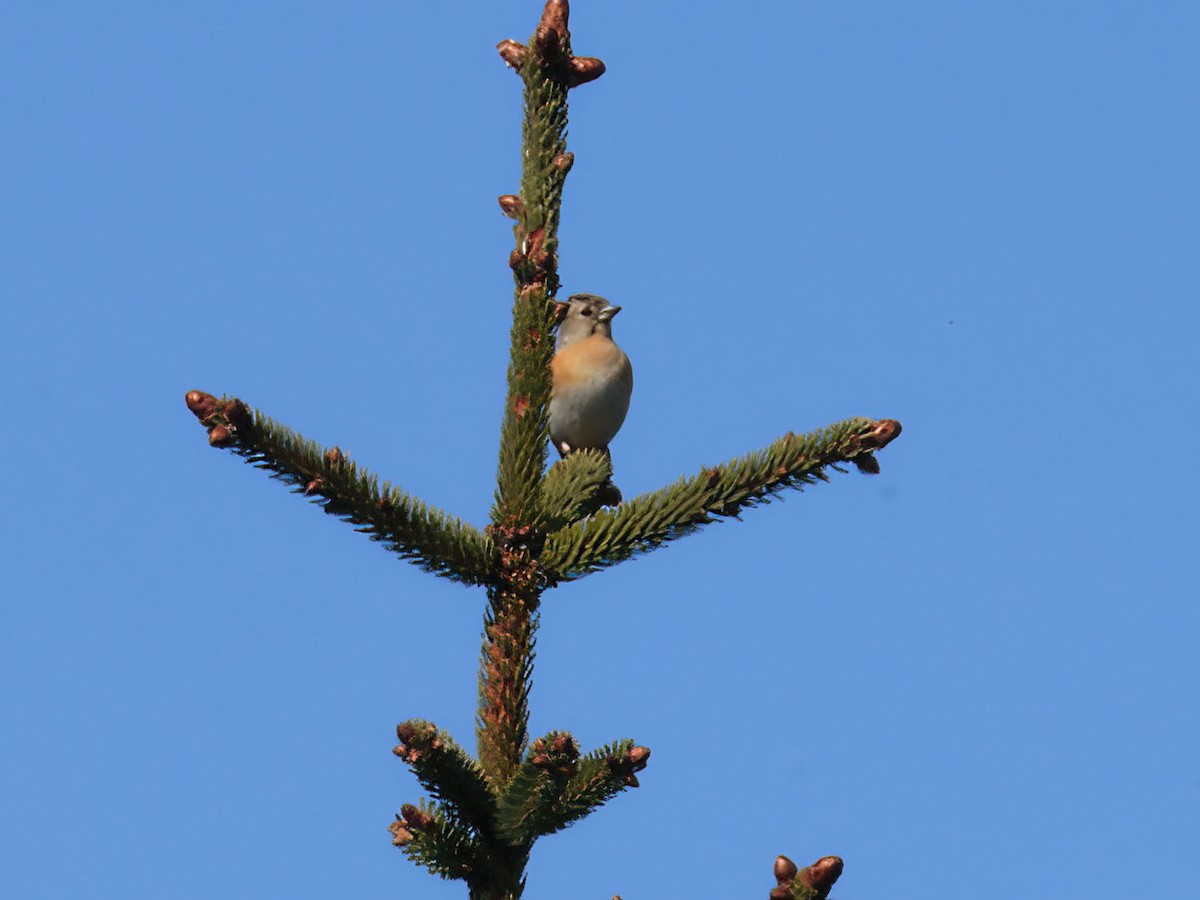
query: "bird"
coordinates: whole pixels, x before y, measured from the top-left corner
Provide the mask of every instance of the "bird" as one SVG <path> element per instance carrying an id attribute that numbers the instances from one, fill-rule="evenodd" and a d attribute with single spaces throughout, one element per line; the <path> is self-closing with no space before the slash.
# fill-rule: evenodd
<path id="1" fill-rule="evenodd" d="M 629 358 L 612 339 L 611 319 L 623 309 L 596 295 L 580 293 L 569 297 L 562 314 L 556 340 L 556 351 L 551 361 L 552 389 L 549 407 L 549 430 L 551 441 L 561 457 L 582 449 L 597 449 L 608 455 L 608 445 L 622 426 L 628 410 L 633 387 L 633 372 Z"/>

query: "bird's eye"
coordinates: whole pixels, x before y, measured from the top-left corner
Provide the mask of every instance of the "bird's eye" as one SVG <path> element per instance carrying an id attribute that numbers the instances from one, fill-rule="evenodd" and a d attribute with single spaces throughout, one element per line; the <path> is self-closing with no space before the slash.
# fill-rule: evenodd
<path id="1" fill-rule="evenodd" d="M 581 311 L 581 315 L 586 316 L 591 316 L 593 311 L 589 308 L 585 308 Z"/>

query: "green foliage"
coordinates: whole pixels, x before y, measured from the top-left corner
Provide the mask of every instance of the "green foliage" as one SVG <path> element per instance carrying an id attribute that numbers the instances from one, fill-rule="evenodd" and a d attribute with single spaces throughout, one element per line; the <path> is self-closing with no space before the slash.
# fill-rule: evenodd
<path id="1" fill-rule="evenodd" d="M 611 743 L 588 754 L 581 759 L 578 770 L 568 783 L 556 811 L 557 819 L 550 831 L 560 830 L 581 819 L 625 789 L 639 786 L 634 772 L 644 767 L 645 761 L 635 762 L 630 758 L 636 751 L 633 740 L 626 740 Z"/>
<path id="2" fill-rule="evenodd" d="M 687 535 L 720 518 L 735 517 L 744 509 L 768 501 L 785 488 L 798 488 L 827 478 L 824 469 L 840 462 L 850 462 L 869 454 L 873 446 L 869 439 L 880 423 L 857 417 L 804 436 L 787 433 L 766 448 L 685 478 L 668 487 L 635 498 L 612 510 L 603 510 L 548 537 L 539 562 L 550 581 L 572 579 L 607 567 Z"/>
<path id="3" fill-rule="evenodd" d="M 531 845 L 536 838 L 561 830 L 581 819 L 623 790 L 638 785 L 634 772 L 644 767 L 649 752 L 628 740 L 612 743 L 580 758 L 576 742 L 567 733 L 553 732 L 535 743 L 521 767 L 500 799 L 497 811 L 497 826 L 501 835 L 514 846 Z"/>
<path id="4" fill-rule="evenodd" d="M 391 828 L 395 843 L 411 859 L 442 878 L 472 880 L 486 874 L 491 867 L 489 856 L 479 840 L 460 825 L 446 816 L 444 811 L 436 804 L 422 802 L 419 807 L 407 805 L 402 808 L 402 814 Z"/>
<path id="5" fill-rule="evenodd" d="M 493 523 L 501 527 L 531 523 L 537 516 L 540 483 L 548 452 L 548 406 L 550 395 L 549 365 L 553 354 L 553 308 L 542 291 L 518 292 L 513 310 L 512 345 L 508 376 L 508 392 L 501 430 L 496 499 L 492 515 Z"/>
<path id="6" fill-rule="evenodd" d="M 486 834 L 495 815 L 495 801 L 478 763 L 456 744 L 448 733 L 423 720 L 412 719 L 396 727 L 401 743 L 393 751 L 409 765 L 423 787 L 436 799 L 440 800 L 448 818 L 467 826 L 476 834 Z"/>
<path id="7" fill-rule="evenodd" d="M 306 495 L 329 513 L 358 526 L 358 530 L 429 572 L 465 584 L 484 584 L 494 566 L 494 546 L 479 530 L 386 483 L 380 486 L 377 477 L 350 461 L 337 448 L 325 449 L 256 411 L 252 427 L 240 426 L 234 450 L 249 462 Z"/>
<path id="8" fill-rule="evenodd" d="M 600 491 L 612 477 L 611 459 L 603 452 L 589 449 L 574 453 L 550 467 L 542 482 L 539 527 L 544 532 L 556 531 L 597 511 L 600 507 Z"/>
<path id="9" fill-rule="evenodd" d="M 576 772 L 579 753 L 577 744 L 568 733 L 552 732 L 545 737 L 535 741 L 526 758 L 506 787 L 497 804 L 496 826 L 498 833 L 512 846 L 529 846 L 539 836 L 554 830 L 549 823 L 571 776 Z"/>
<path id="10" fill-rule="evenodd" d="M 568 90 L 566 83 L 538 64 L 526 64 L 521 71 L 524 88 L 524 113 L 522 127 L 522 146 L 524 154 L 521 183 L 522 210 L 516 230 L 519 236 L 543 233 L 539 243 L 552 260 L 557 252 L 558 240 L 557 235 L 561 211 L 562 194 L 571 163 L 566 147 L 566 134 L 568 110 L 567 96 Z M 556 270 L 546 282 L 546 293 L 552 296 L 559 287 Z M 564 35 L 559 50 L 565 56 L 570 56 L 569 37 Z M 528 281 L 521 269 L 516 269 L 518 286 Z"/>
<path id="11" fill-rule="evenodd" d="M 510 260 L 516 284 L 506 405 L 501 431 L 497 494 L 492 516 L 493 524 L 502 528 L 532 524 L 537 515 L 540 483 L 547 456 L 548 422 L 547 409 L 550 396 L 550 360 L 554 353 L 554 307 L 552 298 L 558 287 L 557 265 L 558 227 L 563 186 L 571 164 L 566 153 L 567 87 L 564 81 L 530 58 L 521 70 L 524 87 L 523 147 L 524 153 L 518 221 L 513 230 L 517 245 Z M 565 34 L 551 42 L 569 54 L 569 38 Z"/>
<path id="12" fill-rule="evenodd" d="M 505 786 L 518 768 L 527 737 L 528 705 L 534 657 L 534 636 L 538 623 L 536 610 L 537 592 L 528 595 L 492 588 L 484 621 L 484 646 L 482 651 L 479 684 L 479 708 L 476 731 L 479 761 L 489 781 L 496 789 Z"/>

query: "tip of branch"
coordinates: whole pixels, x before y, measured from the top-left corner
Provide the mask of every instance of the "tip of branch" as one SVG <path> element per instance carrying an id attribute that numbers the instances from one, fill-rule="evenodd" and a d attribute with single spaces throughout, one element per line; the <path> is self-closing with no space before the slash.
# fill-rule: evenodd
<path id="1" fill-rule="evenodd" d="M 547 0 L 536 33 L 545 33 L 561 40 L 569 37 L 568 21 L 569 17 L 569 0 Z"/>
<path id="2" fill-rule="evenodd" d="M 853 457 L 849 460 L 862 472 L 866 474 L 880 474 L 880 465 L 873 455 L 874 451 L 878 450 L 886 446 L 898 436 L 902 430 L 901 423 L 895 420 L 886 419 L 876 421 L 872 430 L 858 438 L 858 447 L 867 452 Z"/>
<path id="3" fill-rule="evenodd" d="M 424 810 L 412 804 L 404 804 L 401 808 L 401 819 L 397 822 L 412 831 L 427 831 L 435 824 L 433 818 Z"/>
<path id="4" fill-rule="evenodd" d="M 389 832 L 393 835 L 392 846 L 402 847 L 408 845 L 414 839 L 414 835 L 407 827 L 407 823 L 402 819 L 398 819 L 390 824 L 388 828 Z"/>
<path id="5" fill-rule="evenodd" d="M 213 395 L 197 390 L 193 390 L 186 393 L 185 400 L 188 407 L 197 418 L 202 421 L 216 412 L 219 402 Z"/>
<path id="6" fill-rule="evenodd" d="M 207 430 L 210 446 L 225 447 L 235 442 L 238 429 L 248 427 L 252 424 L 252 416 L 248 407 L 237 398 L 221 399 L 202 391 L 192 390 L 185 395 L 185 401 L 189 409 Z"/>
<path id="7" fill-rule="evenodd" d="M 825 898 L 842 873 L 844 866 L 843 860 L 836 856 L 826 856 L 800 871 L 797 876 L 801 882 L 817 891 L 821 898 Z"/>
<path id="8" fill-rule="evenodd" d="M 639 782 L 635 773 L 646 768 L 650 754 L 650 749 L 643 746 L 635 746 L 621 756 L 610 756 L 605 759 L 611 775 L 621 780 L 623 784 L 629 787 L 639 787 Z"/>
<path id="9" fill-rule="evenodd" d="M 895 420 L 885 419 L 876 421 L 876 427 L 864 438 L 864 442 L 872 449 L 882 449 L 902 433 L 902 426 L 900 422 Z"/>
<path id="10" fill-rule="evenodd" d="M 843 860 L 835 856 L 827 856 L 806 867 L 798 869 L 795 863 L 786 856 L 781 855 L 776 858 L 774 865 L 774 873 L 778 886 L 771 891 L 770 897 L 774 900 L 788 900 L 795 896 L 792 887 L 798 883 L 816 892 L 820 898 L 825 898 L 843 871 Z"/>
<path id="11" fill-rule="evenodd" d="M 497 51 L 506 64 L 519 72 L 533 59 L 539 67 L 572 88 L 598 78 L 605 72 L 605 64 L 599 59 L 592 57 L 575 57 L 570 54 L 569 7 L 567 0 L 547 0 L 542 15 L 528 46 L 511 39 L 500 41 L 497 45 Z"/>

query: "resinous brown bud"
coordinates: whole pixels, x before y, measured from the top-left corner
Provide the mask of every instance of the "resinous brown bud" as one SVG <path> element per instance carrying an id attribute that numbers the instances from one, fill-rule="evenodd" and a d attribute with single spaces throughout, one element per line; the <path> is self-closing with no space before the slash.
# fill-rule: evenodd
<path id="1" fill-rule="evenodd" d="M 592 57 L 577 57 L 571 58 L 567 76 L 568 87 L 574 87 L 598 79 L 606 70 L 606 66 L 602 60 Z"/>
<path id="2" fill-rule="evenodd" d="M 515 40 L 505 39 L 497 44 L 497 50 L 506 64 L 519 71 L 527 58 L 528 52 L 526 47 Z"/>
<path id="3" fill-rule="evenodd" d="M 774 865 L 774 875 L 780 885 L 785 884 L 791 881 L 797 874 L 798 868 L 792 860 L 784 855 L 781 855 L 776 858 Z"/>
<path id="4" fill-rule="evenodd" d="M 196 417 L 202 421 L 208 418 L 216 412 L 219 401 L 213 395 L 200 391 L 195 390 L 187 392 L 185 398 L 188 408 Z"/>
<path id="5" fill-rule="evenodd" d="M 511 219 L 518 219 L 522 209 L 521 201 L 519 196 L 510 194 L 498 196 L 498 202 L 502 212 L 505 216 Z"/>
<path id="6" fill-rule="evenodd" d="M 817 891 L 822 898 L 826 897 L 829 892 L 842 873 L 844 866 L 843 860 L 835 856 L 827 856 L 820 859 L 811 865 L 800 870 L 797 877 L 799 881 Z"/>

